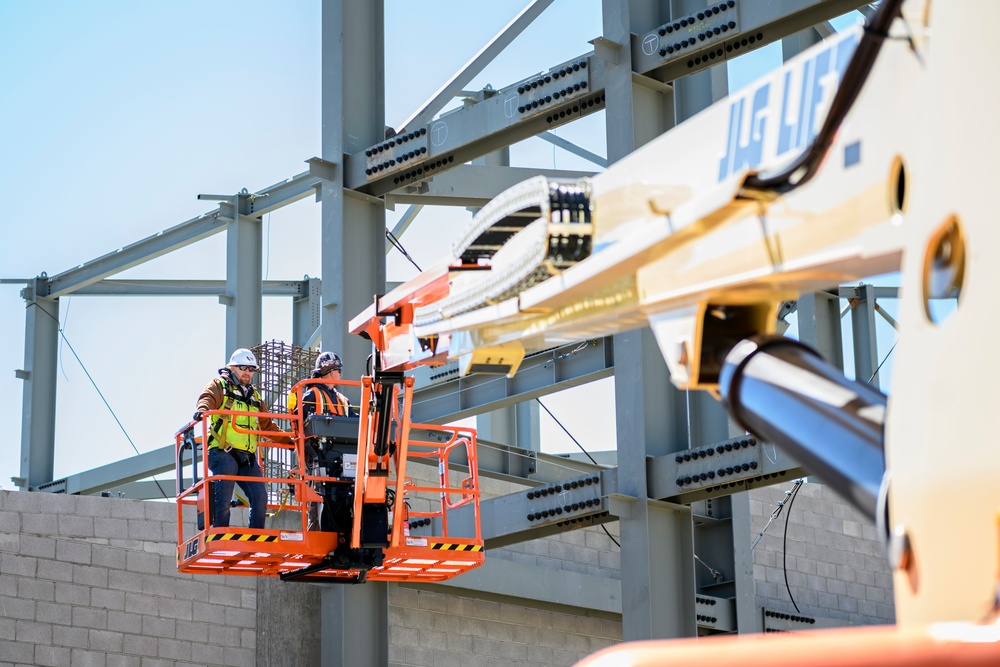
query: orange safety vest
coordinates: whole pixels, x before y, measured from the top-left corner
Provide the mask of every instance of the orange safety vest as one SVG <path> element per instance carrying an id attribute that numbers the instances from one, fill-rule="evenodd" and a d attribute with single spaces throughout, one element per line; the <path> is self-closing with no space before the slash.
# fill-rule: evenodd
<path id="1" fill-rule="evenodd" d="M 314 390 L 316 409 L 316 414 L 322 414 L 327 413 L 338 416 L 348 416 L 349 404 L 346 397 L 338 392 L 334 389 L 330 389 L 322 385 L 314 385 L 310 388 Z"/>

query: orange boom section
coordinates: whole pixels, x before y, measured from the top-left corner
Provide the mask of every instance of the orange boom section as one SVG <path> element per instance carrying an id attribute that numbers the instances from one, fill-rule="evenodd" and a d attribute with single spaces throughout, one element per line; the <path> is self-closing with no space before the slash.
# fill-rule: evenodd
<path id="1" fill-rule="evenodd" d="M 479 511 L 479 486 L 474 429 L 409 424 L 414 380 L 399 374 L 378 374 L 359 382 L 337 382 L 346 391 L 362 392 L 357 416 L 305 415 L 302 394 L 320 380 L 306 380 L 293 386 L 298 408 L 293 414 L 254 414 L 288 422 L 293 444 L 281 444 L 261 439 L 256 453 L 265 477 L 209 476 L 204 434 L 214 415 L 245 415 L 249 413 L 219 410 L 205 413 L 202 423 L 192 422 L 176 433 L 178 534 L 177 568 L 184 573 L 272 576 L 293 580 L 357 583 L 369 580 L 396 581 L 445 581 L 484 563 Z M 213 480 L 264 482 L 268 493 L 268 522 L 281 527 L 258 529 L 213 526 L 211 491 Z M 234 425 L 238 431 L 266 437 L 274 433 L 246 430 Z"/>

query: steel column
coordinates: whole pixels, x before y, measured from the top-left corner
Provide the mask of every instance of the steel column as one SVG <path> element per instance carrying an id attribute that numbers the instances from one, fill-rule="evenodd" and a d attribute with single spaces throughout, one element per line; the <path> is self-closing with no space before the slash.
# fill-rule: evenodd
<path id="1" fill-rule="evenodd" d="M 385 289 L 385 202 L 344 190 L 344 155 L 358 152 L 384 138 L 384 7 L 382 1 L 325 0 L 322 4 L 322 116 L 321 158 L 327 163 L 320 186 L 321 203 L 322 347 L 339 352 L 344 361 L 346 379 L 362 376 L 371 347 L 367 341 L 348 334 L 348 321 L 364 309 Z M 388 665 L 388 599 L 386 583 L 375 582 L 359 586 L 338 586 L 323 589 L 321 604 L 321 665 Z"/>
<path id="2" fill-rule="evenodd" d="M 815 28 L 811 27 L 787 37 L 783 38 L 781 42 L 782 52 L 782 59 L 785 62 L 814 45 L 822 41 L 821 35 Z"/>
<path id="3" fill-rule="evenodd" d="M 307 278 L 303 280 L 305 293 L 293 300 L 293 320 L 292 341 L 293 345 L 305 347 L 313 333 L 321 326 L 322 302 L 322 282 L 319 278 Z"/>
<path id="4" fill-rule="evenodd" d="M 250 348 L 261 343 L 262 319 L 262 228 L 260 220 L 237 212 L 232 220 L 227 225 L 227 262 L 226 295 L 219 299 L 226 305 L 226 355 L 238 348 Z M 246 198 L 242 195 L 236 195 L 235 202 L 237 211 L 241 211 Z"/>
<path id="5" fill-rule="evenodd" d="M 683 404 L 678 404 L 678 395 L 669 384 L 667 369 L 650 330 L 644 329 L 614 336 L 618 458 L 618 493 L 633 500 L 628 512 L 620 512 L 623 640 L 635 640 L 692 636 L 696 633 L 695 615 L 692 522 L 689 508 L 648 500 L 646 457 L 685 447 L 686 437 Z M 608 162 L 612 164 L 673 125 L 673 100 L 666 94 L 633 85 L 630 34 L 666 20 L 670 16 L 659 3 L 623 0 L 604 0 L 602 4 L 604 43 L 616 56 L 606 63 L 606 94 Z"/>
<path id="6" fill-rule="evenodd" d="M 320 600 L 321 638 L 320 665 L 347 665 L 361 667 L 380 667 L 388 664 L 388 585 L 381 582 L 369 582 L 362 585 L 336 585 L 323 587 Z"/>
<path id="7" fill-rule="evenodd" d="M 14 480 L 24 490 L 52 480 L 54 468 L 54 454 L 59 326 L 59 299 L 40 296 L 48 290 L 46 277 L 38 277 L 20 292 L 26 303 L 24 368 L 15 373 L 23 380 L 20 477 Z"/>
<path id="8" fill-rule="evenodd" d="M 331 178 L 323 180 L 321 187 L 322 213 L 322 338 L 324 347 L 338 352 L 344 360 L 346 378 L 360 378 L 371 350 L 370 344 L 359 337 L 347 335 L 349 319 L 370 305 L 377 294 L 383 293 L 385 284 L 384 201 L 344 190 L 343 155 L 360 151 L 384 137 L 384 100 L 383 5 L 381 1 L 358 3 L 337 0 L 323 4 L 322 158 L 333 165 Z"/>
<path id="9" fill-rule="evenodd" d="M 840 312 L 840 300 L 837 295 L 824 292 L 802 293 L 797 302 L 797 312 L 799 340 L 810 345 L 819 351 L 823 358 L 840 369 L 844 369 L 843 348 Z"/>
<path id="10" fill-rule="evenodd" d="M 851 319 L 854 349 L 854 357 L 855 379 L 860 382 L 869 384 L 876 389 L 881 385 L 876 371 L 879 363 L 877 341 L 875 325 L 876 316 L 875 305 L 875 288 L 870 285 L 860 285 L 855 289 L 856 297 L 851 302 Z"/>

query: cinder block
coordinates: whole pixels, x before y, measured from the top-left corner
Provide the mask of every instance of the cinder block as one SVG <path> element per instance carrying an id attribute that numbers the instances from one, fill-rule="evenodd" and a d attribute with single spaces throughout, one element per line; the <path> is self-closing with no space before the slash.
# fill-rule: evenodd
<path id="1" fill-rule="evenodd" d="M 174 639 L 176 635 L 175 619 L 163 618 L 158 618 L 153 616 L 145 615 L 142 618 L 142 634 L 152 637 Z M 154 649 L 153 655 L 157 654 Z"/>
<path id="2" fill-rule="evenodd" d="M 38 560 L 33 557 L 27 557 L 9 553 L 2 553 L 0 556 L 0 572 L 7 575 L 12 575 L 22 577 L 36 577 Z"/>
<path id="3" fill-rule="evenodd" d="M 63 625 L 71 625 L 71 607 L 63 604 L 57 604 L 53 602 L 36 602 L 35 620 L 44 623 Z"/>
<path id="4" fill-rule="evenodd" d="M 124 570 L 126 563 L 125 551 L 123 550 L 102 545 L 92 545 L 91 552 L 91 564 L 95 566 L 106 567 L 115 570 Z"/>
<path id="5" fill-rule="evenodd" d="M 84 565 L 73 565 L 73 582 L 77 584 L 95 587 L 108 588 L 108 568 L 95 567 Z"/>
<path id="6" fill-rule="evenodd" d="M 76 514 L 93 517 L 110 517 L 113 504 L 118 499 L 110 499 L 97 496 L 75 496 L 74 510 Z"/>
<path id="7" fill-rule="evenodd" d="M 450 652 L 466 655 L 471 654 L 473 649 L 473 637 L 467 634 L 454 632 L 446 635 L 446 639 L 444 647 Z"/>
<path id="8" fill-rule="evenodd" d="M 53 626 L 53 644 L 59 646 L 71 648 L 87 648 L 89 645 L 89 637 L 88 630 L 84 628 L 60 626 Z"/>
<path id="9" fill-rule="evenodd" d="M 76 606 L 89 606 L 90 602 L 90 587 L 81 585 L 65 583 L 55 587 L 55 603 L 68 604 Z"/>
<path id="10" fill-rule="evenodd" d="M 103 538 L 120 538 L 128 534 L 128 520 L 123 518 L 101 517 L 94 520 L 94 537 Z"/>
<path id="11" fill-rule="evenodd" d="M 19 546 L 18 553 L 22 556 L 26 556 L 47 559 L 54 559 L 56 552 L 56 541 L 50 538 L 36 535 L 23 534 L 15 537 L 19 537 Z"/>
<path id="12" fill-rule="evenodd" d="M 866 588 L 864 585 L 855 583 L 849 583 L 847 586 L 847 595 L 855 599 L 866 599 Z"/>
<path id="13" fill-rule="evenodd" d="M 164 639 L 162 638 L 158 640 L 158 657 L 173 660 L 182 660 L 186 661 L 191 659 L 191 643 L 178 641 L 171 639 Z"/>
<path id="14" fill-rule="evenodd" d="M 112 569 L 109 569 L 109 578 L 108 587 L 111 589 L 137 593 L 142 591 L 142 575 L 141 574 L 120 569 Z"/>
<path id="15" fill-rule="evenodd" d="M 13 642 L 0 642 L 0 661 L 7 663 L 18 663 L 26 665 L 32 663 L 34 656 L 34 645 L 30 644 Z"/>
<path id="16" fill-rule="evenodd" d="M 140 593 L 125 592 L 124 606 L 124 610 L 128 613 L 140 614 L 152 616 L 158 616 L 159 608 L 159 598 L 152 596 Z"/>
<path id="17" fill-rule="evenodd" d="M 73 537 L 94 537 L 94 520 L 92 517 L 69 515 L 58 515 L 57 520 L 58 533 L 60 536 Z"/>
<path id="18" fill-rule="evenodd" d="M 494 656 L 498 654 L 499 650 L 499 641 L 483 637 L 473 637 L 473 654 L 480 656 Z M 409 651 L 407 654 L 409 659 Z"/>
<path id="19" fill-rule="evenodd" d="M 90 646 L 92 650 L 110 653 L 121 653 L 123 649 L 123 641 L 124 635 L 119 632 L 104 630 L 90 630 L 89 636 Z"/>
<path id="20" fill-rule="evenodd" d="M 36 601 L 31 600 L 21 599 L 14 597 L 0 596 L 0 610 L 3 610 L 3 615 L 8 618 L 12 619 L 35 620 Z"/>
<path id="21" fill-rule="evenodd" d="M 157 503 L 147 503 L 141 500 L 127 499 L 117 499 L 116 502 L 111 503 L 111 517 L 125 519 L 144 519 L 146 515 L 145 510 L 145 505 L 157 505 Z"/>
<path id="22" fill-rule="evenodd" d="M 256 626 L 256 610 L 240 608 L 230 608 L 228 607 L 224 609 L 224 616 L 227 625 L 245 628 Z M 191 613 L 190 605 L 187 612 Z"/>
<path id="23" fill-rule="evenodd" d="M 186 600 L 169 598 L 161 598 L 156 601 L 159 616 L 166 618 L 170 618 L 189 621 L 193 619 L 192 602 Z"/>
<path id="24" fill-rule="evenodd" d="M 838 601 L 839 610 L 849 613 L 858 613 L 858 599 L 850 596 L 839 596 Z"/>
<path id="25" fill-rule="evenodd" d="M 157 653 L 157 639 L 151 636 L 147 636 L 140 634 L 128 634 L 123 636 L 123 652 L 130 655 L 147 656 L 155 656 Z"/>
<path id="26" fill-rule="evenodd" d="M 5 533 L 15 535 L 21 533 L 21 516 L 20 512 L 4 510 L 0 512 L 0 533 Z"/>
<path id="27" fill-rule="evenodd" d="M 72 611 L 72 622 L 74 627 L 107 630 L 107 610 L 95 609 L 87 607 L 75 607 Z"/>
<path id="28" fill-rule="evenodd" d="M 116 632 L 131 634 L 140 634 L 142 630 L 141 623 L 142 617 L 136 614 L 127 612 L 110 610 L 108 613 L 108 630 Z"/>
<path id="29" fill-rule="evenodd" d="M 34 657 L 33 664 L 44 667 L 63 667 L 70 664 L 71 656 L 71 650 L 67 648 L 47 645 L 36 645 L 34 648 Z"/>
<path id="30" fill-rule="evenodd" d="M 95 588 L 91 590 L 91 606 L 95 608 L 120 611 L 124 610 L 125 593 L 121 591 L 107 589 Z"/>
<path id="31" fill-rule="evenodd" d="M 219 645 L 225 647 L 237 647 L 241 646 L 241 642 L 240 629 L 215 625 L 209 626 L 209 643 Z"/>
<path id="32" fill-rule="evenodd" d="M 72 649 L 70 667 L 106 667 L 106 654 L 82 649 Z"/>
<path id="33" fill-rule="evenodd" d="M 127 521 L 128 525 L 128 532 L 127 534 L 130 539 L 159 542 L 163 540 L 163 534 L 162 525 L 158 522 L 153 522 L 143 519 L 131 519 Z"/>
<path id="34" fill-rule="evenodd" d="M 503 658 L 506 661 L 517 661 L 526 660 L 526 645 L 502 640 L 499 644 L 499 650 L 497 657 Z"/>
<path id="35" fill-rule="evenodd" d="M 192 661 L 198 664 L 210 665 L 215 665 L 228 664 L 224 662 L 227 650 L 220 646 L 216 646 L 206 643 L 198 643 L 192 645 Z"/>
<path id="36" fill-rule="evenodd" d="M 835 564 L 827 562 L 817 562 L 817 572 L 818 576 L 830 579 L 836 579 L 838 575 L 837 568 Z"/>
<path id="37" fill-rule="evenodd" d="M 241 632 L 242 640 L 242 646 L 245 648 L 252 649 L 256 648 L 256 626 L 242 628 Z"/>
<path id="38" fill-rule="evenodd" d="M 137 656 L 123 655 L 109 655 L 107 658 L 107 667 L 142 667 L 142 658 Z"/>
<path id="39" fill-rule="evenodd" d="M 23 619 L 16 621 L 15 632 L 15 641 L 27 643 L 31 643 L 48 645 L 52 644 L 52 625 Z"/>
<path id="40" fill-rule="evenodd" d="M 188 642 L 193 644 L 204 643 L 208 641 L 208 626 L 203 623 L 199 623 L 191 621 L 176 621 L 175 630 L 177 640 Z M 256 626 L 254 623 L 254 630 Z"/>
<path id="41" fill-rule="evenodd" d="M 159 556 L 155 554 L 151 554 L 135 551 L 128 551 L 126 554 L 126 568 L 130 571 L 144 573 L 159 574 Z"/>
<path id="42" fill-rule="evenodd" d="M 92 561 L 92 549 L 91 544 L 84 542 L 65 539 L 59 539 L 56 544 L 56 560 L 67 563 L 74 563 L 84 565 L 91 565 Z"/>
<path id="43" fill-rule="evenodd" d="M 234 607 L 241 607 L 241 594 L 239 590 L 228 586 L 224 584 L 211 584 L 209 587 L 209 602 L 214 605 L 222 605 Z"/>
<path id="44" fill-rule="evenodd" d="M 857 579 L 857 570 L 850 566 L 846 565 L 837 566 L 837 578 L 846 583 L 854 583 Z"/>
<path id="45" fill-rule="evenodd" d="M 54 582 L 38 579 L 32 579 L 24 578 L 19 581 L 17 594 L 19 598 L 50 602 L 54 601 Z"/>

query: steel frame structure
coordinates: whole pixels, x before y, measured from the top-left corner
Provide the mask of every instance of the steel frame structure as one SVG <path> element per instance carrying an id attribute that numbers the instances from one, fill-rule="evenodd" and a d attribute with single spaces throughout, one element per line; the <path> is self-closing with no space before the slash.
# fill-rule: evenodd
<path id="1" fill-rule="evenodd" d="M 482 92 L 460 110 L 438 115 L 445 105 L 553 1 L 534 0 L 408 120 L 395 136 L 417 149 L 390 165 L 378 155 L 401 156 L 384 132 L 383 1 L 323 0 L 322 15 L 322 143 L 322 155 L 308 161 L 310 170 L 259 191 L 199 197 L 220 202 L 213 210 L 71 270 L 26 281 L 25 367 L 17 372 L 24 381 L 21 488 L 83 494 L 115 489 L 140 496 L 155 491 L 148 482 L 135 482 L 173 467 L 172 447 L 53 481 L 59 297 L 69 295 L 216 295 L 226 307 L 226 351 L 259 343 L 262 295 L 280 295 L 295 298 L 293 343 L 305 345 L 321 340 L 343 352 L 349 377 L 361 374 L 367 343 L 347 336 L 347 321 L 385 289 L 385 209 L 399 203 L 412 205 L 393 233 L 401 234 L 423 205 L 480 206 L 510 185 L 535 174 L 577 177 L 585 174 L 506 167 L 484 157 L 528 137 L 539 136 L 604 167 L 728 94 L 725 62 L 742 53 L 781 39 L 786 59 L 819 38 L 828 20 L 867 4 L 856 0 L 788 0 L 765 4 L 744 0 L 725 1 L 737 27 L 714 43 L 673 50 L 660 33 L 672 21 L 720 3 L 703 0 L 602 0 L 603 34 L 593 40 L 594 51 L 551 67 L 550 72 L 589 68 L 592 84 L 538 110 L 518 108 L 518 91 L 536 77 Z M 716 402 L 706 395 L 689 396 L 673 388 L 650 332 L 638 331 L 530 357 L 515 379 L 459 378 L 446 366 L 421 378 L 413 409 L 416 421 L 444 422 L 505 407 L 614 373 L 630 379 L 616 384 L 618 468 L 599 467 L 500 443 L 482 460 L 484 471 L 533 485 L 560 482 L 568 464 L 592 482 L 586 489 L 600 503 L 572 511 L 576 522 L 535 519 L 538 498 L 525 492 L 489 501 L 494 522 L 483 526 L 490 547 L 608 521 L 619 520 L 622 538 L 621 606 L 608 602 L 619 590 L 607 582 L 596 583 L 578 604 L 622 614 L 625 639 L 677 637 L 717 631 L 760 631 L 762 622 L 754 604 L 746 489 L 802 474 L 794 460 L 771 465 L 755 450 L 758 468 L 734 475 L 724 484 L 702 485 L 683 482 L 684 452 L 742 442 Z M 387 654 L 387 598 L 384 584 L 326 589 L 322 596 L 323 663 L 385 664 Z M 867 285 L 831 294 L 804 295 L 797 303 L 800 335 L 836 364 L 843 365 L 840 301 L 851 303 L 856 377 L 877 379 L 876 298 L 893 296 Z M 310 196 L 321 202 L 322 277 L 318 279 L 261 282 L 261 221 L 263 214 Z M 114 281 L 114 274 L 223 231 L 227 234 L 227 281 Z M 568 144 L 547 130 L 606 109 L 607 159 Z M 490 593 L 522 567 L 505 561 L 458 585 Z M 697 605 L 708 599 L 725 600 L 724 622 L 711 627 L 695 622 Z M 524 596 L 533 598 L 552 574 L 527 573 Z M 743 446 L 725 454 L 739 466 L 752 453 Z M 695 554 L 711 568 L 695 567 Z"/>

